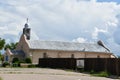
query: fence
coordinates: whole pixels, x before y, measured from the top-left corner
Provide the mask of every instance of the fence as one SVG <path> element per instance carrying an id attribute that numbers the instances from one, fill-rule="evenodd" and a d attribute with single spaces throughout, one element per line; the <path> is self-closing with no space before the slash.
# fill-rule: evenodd
<path id="1" fill-rule="evenodd" d="M 92 71 L 92 70 L 96 72 L 102 71 L 106 71 L 112 74 L 113 75 L 119 75 L 120 77 L 120 59 L 112 58 L 81 58 L 83 59 L 79 58 L 81 59 L 67 58 L 41 58 L 43 59 L 39 59 L 39 66 L 42 67 L 58 68 L 67 69 L 75 69 L 79 67 L 80 68 L 84 68 L 85 71 Z"/>
<path id="2" fill-rule="evenodd" d="M 39 66 L 41 67 L 45 67 L 56 68 L 69 69 L 75 69 L 76 67 L 76 59 L 72 58 L 40 58 L 39 61 Z"/>
<path id="3" fill-rule="evenodd" d="M 106 71 L 112 74 L 113 75 L 120 75 L 120 59 L 114 58 L 86 58 L 84 59 L 85 61 L 85 65 L 84 70 L 87 71 L 91 71 L 92 70 L 97 72 L 102 71 Z"/>

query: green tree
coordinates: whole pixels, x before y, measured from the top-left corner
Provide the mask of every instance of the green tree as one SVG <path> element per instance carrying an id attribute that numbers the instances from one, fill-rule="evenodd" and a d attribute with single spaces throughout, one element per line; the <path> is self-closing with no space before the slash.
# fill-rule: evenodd
<path id="1" fill-rule="evenodd" d="M 18 43 L 17 41 L 17 43 L 13 43 L 7 44 L 5 45 L 4 49 L 5 51 L 8 47 L 10 50 L 14 50 L 16 47 Z"/>
<path id="2" fill-rule="evenodd" d="M 0 51 L 0 61 L 3 61 L 4 59 L 3 55 L 2 55 Z"/>
<path id="3" fill-rule="evenodd" d="M 32 62 L 31 58 L 26 58 L 25 61 L 27 63 L 32 63 Z"/>
<path id="4" fill-rule="evenodd" d="M 5 39 L 1 39 L 0 37 L 0 49 L 1 51 L 4 47 L 5 43 Z"/>
<path id="5" fill-rule="evenodd" d="M 4 47 L 5 43 L 5 39 L 0 38 L 0 49 L 1 51 Z M 3 56 L 0 51 L 0 61 L 4 62 L 3 61 Z"/>

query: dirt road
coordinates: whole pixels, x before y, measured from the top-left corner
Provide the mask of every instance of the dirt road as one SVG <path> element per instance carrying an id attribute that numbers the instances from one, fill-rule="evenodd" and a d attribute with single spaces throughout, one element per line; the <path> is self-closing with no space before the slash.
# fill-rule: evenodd
<path id="1" fill-rule="evenodd" d="M 116 79 L 112 79 L 103 77 L 94 77 L 87 74 L 79 73 L 66 70 L 51 69 L 39 68 L 0 68 L 0 77 L 4 80 L 114 80 Z M 118 80 L 117 78 L 116 80 Z"/>

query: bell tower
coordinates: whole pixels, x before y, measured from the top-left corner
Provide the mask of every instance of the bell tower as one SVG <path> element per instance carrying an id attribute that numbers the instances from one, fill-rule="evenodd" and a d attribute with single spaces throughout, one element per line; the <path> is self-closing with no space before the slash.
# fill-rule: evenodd
<path id="1" fill-rule="evenodd" d="M 27 20 L 24 26 L 23 30 L 23 34 L 26 35 L 27 40 L 30 40 L 30 32 L 31 28 L 30 30 L 28 23 L 28 17 Z"/>

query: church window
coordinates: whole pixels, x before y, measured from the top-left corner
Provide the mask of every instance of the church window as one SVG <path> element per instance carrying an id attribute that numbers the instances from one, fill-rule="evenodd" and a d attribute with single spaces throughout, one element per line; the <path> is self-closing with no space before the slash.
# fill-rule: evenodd
<path id="1" fill-rule="evenodd" d="M 8 61 L 8 57 L 7 55 L 5 60 Z"/>
<path id="2" fill-rule="evenodd" d="M 98 55 L 97 58 L 100 58 L 100 55 Z"/>
<path id="3" fill-rule="evenodd" d="M 43 58 L 47 58 L 47 53 L 43 53 Z"/>
<path id="4" fill-rule="evenodd" d="M 71 58 L 74 58 L 74 54 L 71 54 Z"/>

